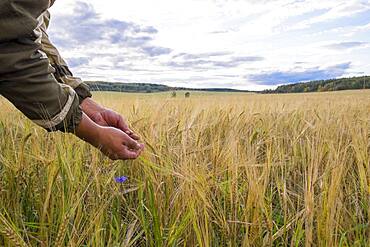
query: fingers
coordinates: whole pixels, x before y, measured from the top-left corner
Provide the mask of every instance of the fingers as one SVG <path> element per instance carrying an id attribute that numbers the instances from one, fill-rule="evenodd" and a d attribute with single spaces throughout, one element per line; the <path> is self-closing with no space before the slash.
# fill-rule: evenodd
<path id="1" fill-rule="evenodd" d="M 126 122 L 122 116 L 118 115 L 119 117 L 118 116 L 117 126 L 114 126 L 122 130 L 123 131 L 133 139 L 136 140 L 140 140 L 140 137 L 129 128 Z"/>
<path id="2" fill-rule="evenodd" d="M 110 159 L 115 160 L 133 160 L 138 158 L 143 150 L 143 146 L 139 149 L 135 150 L 131 149 L 130 148 L 126 146 L 122 146 L 120 152 L 112 153 L 107 153 L 107 155 Z"/>
<path id="3" fill-rule="evenodd" d="M 133 139 L 129 136 L 127 136 L 123 142 L 123 144 L 129 148 L 129 149 L 134 150 L 142 150 L 144 147 L 144 145 L 139 143 L 135 140 Z"/>
<path id="4" fill-rule="evenodd" d="M 126 146 L 123 146 L 123 147 L 120 153 L 114 154 L 115 155 L 110 155 L 110 158 L 113 160 L 132 160 L 137 159 L 140 155 L 142 151 L 142 149 L 134 150 L 130 149 Z"/>
<path id="5" fill-rule="evenodd" d="M 141 140 L 140 139 L 140 136 L 139 136 L 132 131 L 130 130 L 125 132 L 133 139 L 137 141 Z"/>
<path id="6" fill-rule="evenodd" d="M 140 155 L 144 148 L 144 145 L 139 143 L 124 132 L 117 128 L 111 127 L 101 127 L 99 137 L 98 135 L 99 141 L 99 145 L 103 153 L 113 160 L 122 159 L 120 160 L 135 159 Z"/>
<path id="7" fill-rule="evenodd" d="M 139 157 L 141 153 L 141 149 L 134 151 L 136 150 L 133 150 L 125 149 L 124 152 L 125 159 L 135 159 Z"/>

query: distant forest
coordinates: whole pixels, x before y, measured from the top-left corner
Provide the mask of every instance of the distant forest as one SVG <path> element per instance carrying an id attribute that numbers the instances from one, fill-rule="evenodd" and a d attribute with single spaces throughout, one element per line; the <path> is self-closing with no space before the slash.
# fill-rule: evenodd
<path id="1" fill-rule="evenodd" d="M 272 93 L 292 93 L 317 92 L 347 90 L 362 89 L 370 89 L 370 76 L 364 76 L 362 77 L 358 77 L 335 79 L 314 81 L 303 83 L 288 84 L 279 86 L 274 90 L 265 90 L 255 93 L 263 93 L 267 94 Z M 88 81 L 87 83 L 90 87 L 92 91 L 112 91 L 121 92 L 144 93 L 166 92 L 183 90 L 184 91 L 195 91 L 218 92 L 250 92 L 252 91 L 230 89 L 226 88 L 197 88 L 171 87 L 159 84 L 141 83 L 118 83 L 98 81 Z"/>
<path id="2" fill-rule="evenodd" d="M 160 84 L 140 83 L 121 83 L 97 81 L 86 81 L 92 91 L 110 91 L 121 92 L 144 93 L 166 92 L 173 91 L 196 91 L 219 92 L 249 92 L 249 91 L 224 88 L 195 88 L 175 87 L 171 87 L 164 85 Z"/>
<path id="3" fill-rule="evenodd" d="M 89 81 L 85 83 L 87 83 L 92 91 L 109 91 L 122 92 L 143 93 L 147 93 L 162 92 L 169 91 L 172 89 L 171 88 L 165 85 L 158 84 L 140 83 L 126 83 L 95 81 Z"/>
<path id="4" fill-rule="evenodd" d="M 325 80 L 313 81 L 304 83 L 300 83 L 288 84 L 279 86 L 274 90 L 266 90 L 261 93 L 291 93 L 314 92 L 336 91 L 345 90 L 366 89 L 370 89 L 370 76 L 362 76 L 364 77 L 359 77 L 345 78 Z"/>

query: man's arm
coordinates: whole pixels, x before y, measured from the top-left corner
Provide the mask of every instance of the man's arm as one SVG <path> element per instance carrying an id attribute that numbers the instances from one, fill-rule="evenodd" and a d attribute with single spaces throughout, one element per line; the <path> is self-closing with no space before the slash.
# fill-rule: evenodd
<path id="1" fill-rule="evenodd" d="M 43 15 L 43 22 L 40 28 L 42 31 L 42 50 L 46 53 L 51 64 L 55 70 L 54 75 L 58 82 L 71 86 L 76 92 L 79 97 L 81 109 L 92 120 L 96 123 L 102 126 L 108 126 L 117 128 L 123 131 L 135 140 L 139 140 L 139 136 L 132 131 L 128 126 L 125 120 L 121 115 L 110 109 L 104 107 L 98 104 L 93 100 L 91 98 L 91 94 L 88 86 L 78 77 L 74 77 L 67 64 L 60 54 L 56 47 L 53 45 L 48 36 L 47 31 L 50 21 L 50 15 L 47 10 Z"/>
<path id="2" fill-rule="evenodd" d="M 35 123 L 51 131 L 57 130 L 75 133 L 77 136 L 98 148 L 105 154 L 112 159 L 134 159 L 138 157 L 143 149 L 143 145 L 138 143 L 122 131 L 111 127 L 102 127 L 93 122 L 87 115 L 83 113 L 79 105 L 79 101 L 73 89 L 66 85 L 58 83 L 52 75 L 47 58 L 43 57 L 42 53 L 39 53 L 37 44 L 30 45 L 32 40 L 24 41 L 19 40 L 13 42 L 1 43 L 0 49 L 0 93 L 9 100 L 21 111 Z"/>
<path id="3" fill-rule="evenodd" d="M 57 130 L 75 133 L 77 136 L 98 148 L 109 157 L 113 159 L 134 159 L 138 157 L 144 146 L 138 143 L 122 131 L 111 127 L 102 127 L 93 122 L 87 115 L 83 113 L 79 105 L 79 100 L 72 88 L 67 85 L 61 84 L 56 81 L 51 71 L 48 59 L 43 56 L 39 51 L 39 47 L 37 43 L 33 43 L 33 39 L 25 40 L 24 39 L 0 44 L 0 93 L 9 100 L 30 119 L 37 124 L 51 131 Z"/>

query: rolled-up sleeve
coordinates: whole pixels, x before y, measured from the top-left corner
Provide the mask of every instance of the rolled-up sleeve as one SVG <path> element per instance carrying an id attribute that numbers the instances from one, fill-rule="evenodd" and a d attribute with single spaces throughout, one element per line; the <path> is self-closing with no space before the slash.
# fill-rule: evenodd
<path id="1" fill-rule="evenodd" d="M 0 93 L 17 107 L 23 113 L 36 124 L 50 131 L 54 131 L 59 130 L 65 132 L 73 132 L 78 125 L 82 116 L 82 112 L 79 106 L 79 97 L 73 88 L 66 84 L 58 83 L 53 74 L 54 70 L 51 66 L 46 54 L 41 49 L 41 43 L 38 36 L 30 36 L 0 43 Z"/>

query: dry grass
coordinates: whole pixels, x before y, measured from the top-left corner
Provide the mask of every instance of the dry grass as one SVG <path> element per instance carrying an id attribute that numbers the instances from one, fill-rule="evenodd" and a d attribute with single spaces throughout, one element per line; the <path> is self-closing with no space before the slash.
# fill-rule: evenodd
<path id="1" fill-rule="evenodd" d="M 124 114 L 146 142 L 146 152 L 139 160 L 132 162 L 112 162 L 103 157 L 99 152 L 70 135 L 50 134 L 36 127 L 17 112 L 5 100 L 0 100 L 0 246 L 249 246 L 370 246 L 370 153 L 370 90 L 366 91 L 289 95 L 212 94 L 193 94 L 191 98 L 169 98 L 170 94 L 148 95 L 109 93 L 96 93 L 94 97 L 99 101 Z M 115 184 L 113 177 L 119 175 L 130 176 L 126 184 Z"/>

